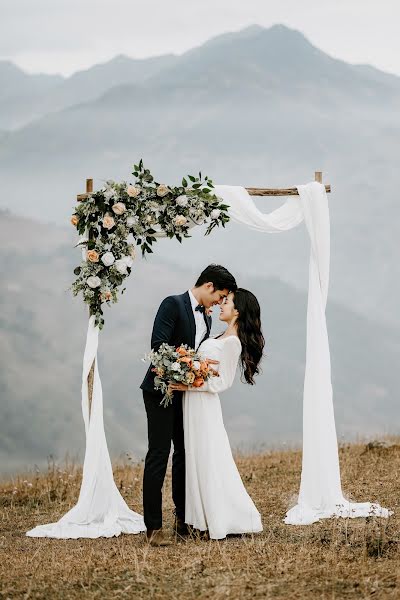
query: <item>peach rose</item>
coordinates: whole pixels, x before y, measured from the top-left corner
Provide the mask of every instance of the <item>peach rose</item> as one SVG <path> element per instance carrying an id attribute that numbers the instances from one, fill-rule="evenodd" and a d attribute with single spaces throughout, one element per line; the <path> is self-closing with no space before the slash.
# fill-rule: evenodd
<path id="1" fill-rule="evenodd" d="M 165 185 L 164 184 L 160 184 L 157 188 L 157 196 L 162 197 L 166 196 L 169 192 L 170 191 L 168 187 Z"/>
<path id="2" fill-rule="evenodd" d="M 76 227 L 79 221 L 79 217 L 75 214 L 73 216 L 72 214 L 71 221 L 70 219 L 72 225 Z"/>
<path id="3" fill-rule="evenodd" d="M 187 350 L 181 346 L 176 349 L 177 353 L 181 355 L 181 356 L 185 356 L 187 354 Z"/>
<path id="4" fill-rule="evenodd" d="M 178 226 L 182 226 L 186 224 L 187 222 L 187 218 L 183 215 L 177 215 L 174 220 L 175 225 Z"/>
<path id="5" fill-rule="evenodd" d="M 136 198 L 140 194 L 141 190 L 141 189 L 135 186 L 131 185 L 130 184 L 127 188 L 127 193 L 129 197 Z"/>
<path id="6" fill-rule="evenodd" d="M 102 296 L 105 301 L 108 301 L 112 299 L 112 294 L 110 290 L 106 290 L 103 294 Z"/>
<path id="7" fill-rule="evenodd" d="M 192 364 L 192 359 L 188 356 L 183 356 L 177 360 L 179 361 L 177 362 L 185 363 L 189 365 L 190 367 Z"/>
<path id="8" fill-rule="evenodd" d="M 99 262 L 99 254 L 94 250 L 88 250 L 87 253 L 87 259 L 91 262 L 95 263 Z"/>
<path id="9" fill-rule="evenodd" d="M 115 226 L 115 221 L 113 217 L 111 215 L 107 214 L 103 219 L 103 227 L 107 229 L 110 229 Z"/>
<path id="10" fill-rule="evenodd" d="M 121 202 L 118 202 L 112 206 L 112 208 L 113 212 L 117 215 L 121 215 L 125 212 L 126 208 L 125 204 Z"/>

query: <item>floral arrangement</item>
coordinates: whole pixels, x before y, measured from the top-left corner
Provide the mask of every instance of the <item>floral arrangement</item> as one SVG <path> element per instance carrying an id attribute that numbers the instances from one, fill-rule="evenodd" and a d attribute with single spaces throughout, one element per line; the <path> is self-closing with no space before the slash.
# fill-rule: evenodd
<path id="1" fill-rule="evenodd" d="M 117 302 L 119 293 L 124 293 L 122 286 L 126 277 L 130 275 L 137 248 L 140 248 L 143 256 L 152 252 L 152 246 L 159 237 L 175 238 L 180 242 L 189 235 L 189 229 L 195 225 L 208 224 L 205 235 L 209 234 L 217 226 L 224 226 L 229 221 L 228 208 L 213 192 L 213 181 L 208 177 L 202 178 L 201 172 L 197 177 L 190 175 L 182 179 L 181 186 L 172 187 L 155 181 L 149 170 L 145 168 L 141 159 L 139 164 L 134 166 L 135 183 L 107 181 L 102 189 L 86 195 L 85 199 L 78 203 L 70 220 L 82 238 L 78 244 L 83 250 L 83 262 L 73 270 L 76 278 L 72 285 L 72 291 L 75 296 L 82 292 L 84 302 L 89 305 L 90 315 L 95 315 L 95 323 L 101 330 L 104 325 L 103 305 Z"/>
<path id="2" fill-rule="evenodd" d="M 158 351 L 151 351 L 148 356 L 149 359 L 154 366 L 152 370 L 156 375 L 154 381 L 155 389 L 160 390 L 164 395 L 161 403 L 165 408 L 172 402 L 173 394 L 169 389 L 169 382 L 181 383 L 195 387 L 200 387 L 212 376 L 218 376 L 218 374 L 214 369 L 210 367 L 208 360 L 203 358 L 201 354 L 190 348 L 186 345 L 182 345 L 176 348 L 165 343 L 162 343 Z"/>

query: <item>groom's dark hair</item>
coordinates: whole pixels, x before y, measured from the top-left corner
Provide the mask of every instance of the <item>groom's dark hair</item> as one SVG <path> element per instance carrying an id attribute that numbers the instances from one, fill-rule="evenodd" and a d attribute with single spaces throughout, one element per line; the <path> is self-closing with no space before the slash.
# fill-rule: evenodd
<path id="1" fill-rule="evenodd" d="M 213 283 L 215 290 L 222 290 L 227 289 L 234 292 L 237 288 L 236 280 L 230 272 L 224 267 L 220 265 L 212 264 L 204 269 L 200 275 L 194 287 L 198 287 L 206 283 L 211 282 Z"/>

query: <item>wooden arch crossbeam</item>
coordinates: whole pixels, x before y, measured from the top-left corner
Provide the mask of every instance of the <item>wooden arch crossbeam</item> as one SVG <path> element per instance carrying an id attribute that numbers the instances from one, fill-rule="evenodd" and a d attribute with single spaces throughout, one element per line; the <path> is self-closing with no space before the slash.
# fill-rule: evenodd
<path id="1" fill-rule="evenodd" d="M 286 188 L 266 188 L 246 187 L 247 192 L 252 196 L 289 196 L 298 195 L 298 191 L 296 187 Z M 77 201 L 81 201 L 86 199 L 89 194 L 93 192 L 93 179 L 86 179 L 86 193 L 78 194 L 77 197 Z M 315 171 L 315 181 L 322 183 L 322 171 Z M 325 185 L 325 189 L 327 193 L 331 193 L 331 185 L 327 184 L 329 185 Z"/>
<path id="2" fill-rule="evenodd" d="M 299 195 L 296 187 L 286 188 L 258 188 L 248 187 L 246 189 L 250 196 L 288 196 Z M 315 171 L 315 181 L 322 183 L 322 171 Z M 324 186 L 327 193 L 331 193 L 331 185 L 329 184 Z"/>

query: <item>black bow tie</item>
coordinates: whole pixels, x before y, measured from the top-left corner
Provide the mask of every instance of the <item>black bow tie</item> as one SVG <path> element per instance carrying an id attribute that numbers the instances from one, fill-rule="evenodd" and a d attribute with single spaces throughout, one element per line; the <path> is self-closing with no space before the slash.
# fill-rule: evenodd
<path id="1" fill-rule="evenodd" d="M 199 311 L 204 314 L 205 312 L 205 308 L 204 306 L 199 304 L 199 305 L 196 306 L 195 311 Z"/>

